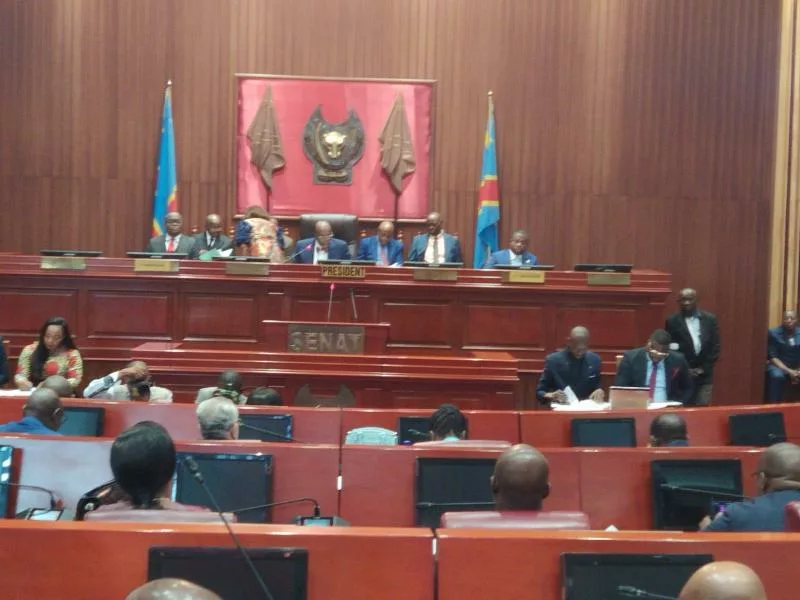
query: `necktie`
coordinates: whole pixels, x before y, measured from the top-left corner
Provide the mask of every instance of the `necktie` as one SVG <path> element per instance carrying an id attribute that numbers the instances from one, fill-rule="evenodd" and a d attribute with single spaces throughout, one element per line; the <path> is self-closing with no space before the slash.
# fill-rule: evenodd
<path id="1" fill-rule="evenodd" d="M 652 363 L 651 361 L 652 368 L 649 380 L 649 385 L 648 383 L 650 399 L 653 400 L 655 392 L 656 386 L 657 374 L 657 370 L 658 366 L 657 363 Z"/>
<path id="2" fill-rule="evenodd" d="M 381 265 L 387 266 L 389 264 L 388 261 L 388 255 L 386 246 L 381 246 L 380 249 L 380 253 Z"/>
<path id="3" fill-rule="evenodd" d="M 171 237 L 170 236 L 167 246 L 167 252 L 171 252 L 169 253 L 175 252 L 175 239 Z"/>
<path id="4" fill-rule="evenodd" d="M 438 241 L 439 237 L 435 236 L 431 239 L 433 239 L 433 263 L 437 264 L 440 262 Z"/>

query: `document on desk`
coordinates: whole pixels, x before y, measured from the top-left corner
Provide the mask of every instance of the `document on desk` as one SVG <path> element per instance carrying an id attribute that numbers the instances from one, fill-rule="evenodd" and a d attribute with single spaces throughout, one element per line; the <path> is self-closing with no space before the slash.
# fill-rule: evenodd
<path id="1" fill-rule="evenodd" d="M 567 398 L 567 403 L 570 405 L 574 405 L 579 403 L 580 401 L 579 399 L 570 386 L 566 386 L 564 390 L 563 390 Z"/>
<path id="2" fill-rule="evenodd" d="M 605 411 L 610 410 L 610 404 L 597 402 L 588 398 L 587 400 L 581 400 L 574 404 L 551 404 L 552 410 L 559 412 L 582 412 Z"/>

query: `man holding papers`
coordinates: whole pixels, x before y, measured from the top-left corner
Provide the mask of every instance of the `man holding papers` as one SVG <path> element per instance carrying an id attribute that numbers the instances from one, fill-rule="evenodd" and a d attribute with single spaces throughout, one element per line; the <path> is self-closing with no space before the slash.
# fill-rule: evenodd
<path id="1" fill-rule="evenodd" d="M 597 354 L 589 350 L 589 332 L 586 327 L 576 326 L 570 332 L 565 349 L 550 354 L 546 357 L 544 370 L 537 386 L 537 398 L 544 406 L 554 402 L 564 404 L 574 401 L 588 399 L 598 402 L 604 402 L 604 393 L 600 386 L 601 360 Z"/>

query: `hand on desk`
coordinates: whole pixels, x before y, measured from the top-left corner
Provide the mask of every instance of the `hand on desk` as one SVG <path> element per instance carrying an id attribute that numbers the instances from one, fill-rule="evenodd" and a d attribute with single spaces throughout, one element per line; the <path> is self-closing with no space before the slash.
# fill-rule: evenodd
<path id="1" fill-rule="evenodd" d="M 710 516 L 707 516 L 703 518 L 699 524 L 698 529 L 701 530 L 705 529 L 706 527 L 712 523 L 712 520 Z"/>
<path id="2" fill-rule="evenodd" d="M 565 392 L 561 390 L 556 390 L 556 391 L 545 394 L 545 398 L 551 402 L 554 402 L 560 404 L 566 404 L 568 401 L 567 396 Z"/>
<path id="3" fill-rule="evenodd" d="M 605 394 L 603 390 L 599 388 L 590 394 L 589 399 L 600 403 L 605 402 Z"/>

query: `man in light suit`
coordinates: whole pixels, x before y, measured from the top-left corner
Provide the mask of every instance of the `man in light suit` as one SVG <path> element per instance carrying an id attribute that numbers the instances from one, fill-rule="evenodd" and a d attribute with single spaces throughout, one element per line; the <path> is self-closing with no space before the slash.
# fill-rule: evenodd
<path id="1" fill-rule="evenodd" d="M 192 258 L 198 258 L 202 254 L 213 250 L 224 251 L 229 250 L 233 248 L 233 242 L 229 237 L 223 234 L 222 220 L 218 214 L 209 214 L 206 219 L 205 226 L 205 231 L 194 236 L 194 252 Z"/>
<path id="2" fill-rule="evenodd" d="M 377 235 L 368 237 L 362 240 L 359 245 L 358 260 L 367 260 L 375 262 L 379 266 L 391 266 L 403 264 L 403 244 L 401 241 L 394 239 L 394 225 L 389 221 L 384 221 L 378 226 Z"/>
<path id="3" fill-rule="evenodd" d="M 333 237 L 331 224 L 327 221 L 318 221 L 315 225 L 315 238 L 309 238 L 298 241 L 297 246 L 298 252 L 293 260 L 297 263 L 306 264 L 317 264 L 322 260 L 351 260 L 351 255 L 347 243 Z"/>
<path id="4" fill-rule="evenodd" d="M 800 384 L 800 332 L 797 328 L 797 316 L 794 310 L 784 312 L 782 325 L 768 330 L 768 363 L 767 368 L 768 390 L 768 402 L 777 403 L 782 401 L 785 385 L 788 380 L 794 385 Z"/>
<path id="5" fill-rule="evenodd" d="M 569 387 L 580 400 L 591 399 L 600 402 L 604 401 L 604 393 L 601 387 L 601 357 L 589 349 L 589 330 L 582 326 L 576 326 L 570 332 L 565 349 L 550 354 L 546 357 L 544 370 L 537 386 L 536 394 L 540 404 L 567 403 L 567 396 L 564 390 Z"/>
<path id="6" fill-rule="evenodd" d="M 486 261 L 484 268 L 489 269 L 493 268 L 497 265 L 532 266 L 537 264 L 537 257 L 527 250 L 529 239 L 527 232 L 523 230 L 517 230 L 512 235 L 508 249 L 492 253 Z"/>
<path id="7" fill-rule="evenodd" d="M 432 212 L 427 216 L 426 225 L 428 233 L 414 236 L 408 258 L 408 262 L 426 262 L 430 264 L 449 263 L 463 263 L 461 248 L 457 238 L 443 231 L 443 220 L 439 212 Z"/>
<path id="8" fill-rule="evenodd" d="M 646 346 L 626 352 L 617 370 L 616 381 L 617 386 L 650 388 L 650 399 L 654 402 L 676 401 L 688 404 L 692 396 L 694 388 L 687 361 L 682 354 L 670 350 L 671 337 L 666 331 L 659 329 L 652 333 Z"/>
<path id="9" fill-rule="evenodd" d="M 181 214 L 176 212 L 166 214 L 165 223 L 166 234 L 152 238 L 147 245 L 144 252 L 153 253 L 174 253 L 192 255 L 194 248 L 194 238 L 182 234 L 183 225 L 183 220 Z"/>

